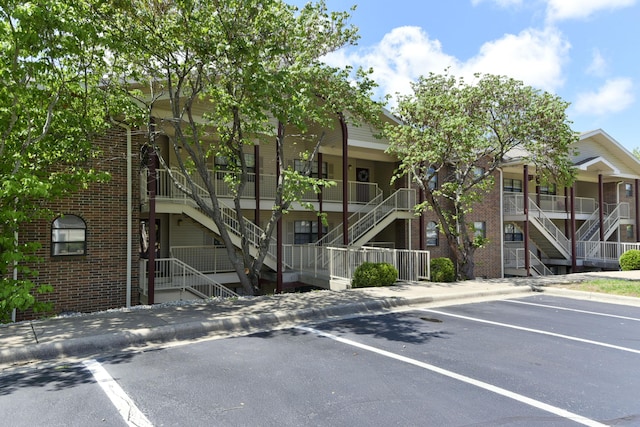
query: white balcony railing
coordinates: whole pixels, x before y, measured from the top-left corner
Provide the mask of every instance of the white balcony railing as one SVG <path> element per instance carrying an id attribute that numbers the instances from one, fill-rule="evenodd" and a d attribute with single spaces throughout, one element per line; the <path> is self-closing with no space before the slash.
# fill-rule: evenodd
<path id="1" fill-rule="evenodd" d="M 219 297 L 226 298 L 239 296 L 237 294 L 214 280 L 181 261 L 176 259 L 155 259 L 155 273 L 154 288 L 156 291 L 169 290 L 177 290 L 188 291 L 195 295 L 203 298 L 214 297 Z M 140 263 L 140 287 L 143 294 L 148 296 L 148 259 L 143 259 Z"/>
<path id="2" fill-rule="evenodd" d="M 415 190 L 403 188 L 396 191 L 386 199 L 380 202 L 374 206 L 370 206 L 370 210 L 360 212 L 350 218 L 357 219 L 354 223 L 349 222 L 348 235 L 348 241 L 351 243 L 355 242 L 376 226 L 379 222 L 390 214 L 395 211 L 411 211 L 415 205 Z M 344 232 L 341 223 L 320 239 L 316 244 L 324 246 L 341 246 Z"/>
<path id="3" fill-rule="evenodd" d="M 199 246 L 174 246 L 170 248 L 170 254 L 172 258 L 176 258 L 201 272 L 208 273 L 235 272 L 234 268 L 228 257 L 225 246 L 204 245 Z"/>
<path id="4" fill-rule="evenodd" d="M 560 213 L 564 213 L 568 212 L 568 201 L 565 196 L 549 195 L 540 195 L 540 201 L 539 208 L 545 212 Z M 503 207 L 505 215 L 520 215 L 524 214 L 524 193 L 505 192 L 503 198 Z M 575 210 L 576 214 L 592 214 L 597 208 L 597 204 L 596 200 L 592 198 L 575 197 Z M 530 199 L 532 198 L 530 194 Z"/>
<path id="5" fill-rule="evenodd" d="M 353 248 L 348 248 L 328 247 L 330 280 L 348 281 L 350 282 L 357 267 L 365 262 L 385 262 L 393 265 L 398 271 L 398 281 L 408 281 L 429 280 L 430 276 L 430 251 L 425 251 L 369 247 Z"/>
<path id="6" fill-rule="evenodd" d="M 382 197 L 382 192 L 377 183 L 368 183 L 348 181 L 348 203 L 353 204 L 363 205 Z M 157 178 L 156 197 L 173 199 L 185 197 L 184 193 L 174 186 L 167 170 L 161 169 L 156 171 Z M 277 181 L 275 175 L 265 175 L 261 174 L 259 186 L 260 190 L 260 199 L 271 200 L 275 199 Z M 230 198 L 234 196 L 232 189 L 224 181 L 220 172 L 210 172 L 210 178 L 216 194 L 222 198 Z M 337 184 L 322 190 L 322 202 L 342 203 L 342 180 L 331 180 Z M 256 174 L 249 174 L 247 183 L 241 195 L 242 199 L 256 200 L 255 187 Z M 146 177 L 146 169 L 141 175 L 141 184 L 143 203 L 148 200 Z M 318 200 L 318 195 L 311 190 L 301 196 L 304 202 L 313 202 Z M 203 178 L 194 174 L 193 179 L 197 186 L 203 189 L 207 188 Z M 174 168 L 174 174 L 183 175 L 178 170 Z"/>

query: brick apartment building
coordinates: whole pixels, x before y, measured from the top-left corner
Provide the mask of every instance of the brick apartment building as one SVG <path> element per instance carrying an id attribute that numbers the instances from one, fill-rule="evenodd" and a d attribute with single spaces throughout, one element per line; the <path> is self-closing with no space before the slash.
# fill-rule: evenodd
<path id="1" fill-rule="evenodd" d="M 491 242 L 476 252 L 476 276 L 491 278 L 508 276 L 568 273 L 590 269 L 618 269 L 618 255 L 640 241 L 639 219 L 640 161 L 602 130 L 582 134 L 576 148 L 577 181 L 572 189 L 536 186 L 535 172 L 517 158 L 507 159 L 496 175 L 496 187 L 469 217 Z M 145 133 L 116 126 L 96 144 L 103 154 L 94 166 L 111 174 L 111 182 L 95 185 L 57 202 L 51 208 L 64 215 L 49 222 L 39 221 L 23 226 L 19 239 L 42 242 L 39 282 L 53 284 L 56 292 L 45 296 L 54 303 L 54 312 L 88 312 L 148 302 L 148 259 L 141 252 L 149 233 L 148 169 L 140 160 Z M 397 161 L 384 151 L 388 145 L 374 136 L 376 132 L 366 126 L 341 128 L 336 118 L 335 126 L 326 132 L 313 173 L 337 182 L 337 186 L 324 190 L 321 196 L 310 193 L 306 199 L 327 215 L 329 227 L 322 226 L 315 213 L 296 205 L 283 219 L 282 259 L 278 260 L 275 253 L 267 255 L 263 277 L 266 292 L 274 289 L 277 262 L 284 266 L 284 289 L 305 286 L 333 288 L 327 269 L 336 267 L 326 255 L 329 247 L 379 247 L 397 251 L 429 253 L 432 258 L 450 255 L 443 238 L 438 233 L 434 218 L 427 210 L 419 219 L 412 212 L 418 196 L 413 188 L 396 188 L 389 183 Z M 237 279 L 216 236 L 217 227 L 174 187 L 165 170 L 156 172 L 155 207 L 157 246 L 154 302 L 212 296 L 219 287 L 237 290 Z M 275 175 L 275 147 L 266 145 L 247 148 L 245 155 L 255 174 L 242 199 L 246 220 L 263 227 L 273 202 Z M 177 160 L 166 139 L 159 138 L 160 153 L 171 168 Z M 215 182 L 219 196 L 229 192 L 220 178 Z M 299 160 L 293 152 L 286 163 L 297 169 Z M 224 159 L 215 159 L 216 167 L 224 166 Z"/>

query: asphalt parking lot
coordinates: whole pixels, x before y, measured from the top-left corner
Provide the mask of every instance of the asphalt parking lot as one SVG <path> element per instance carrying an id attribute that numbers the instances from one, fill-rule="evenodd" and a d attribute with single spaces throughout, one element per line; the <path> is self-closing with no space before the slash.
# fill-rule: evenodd
<path id="1" fill-rule="evenodd" d="M 406 310 L 372 316 L 355 317 L 244 336 L 200 342 L 84 361 L 80 364 L 29 367 L 0 373 L 0 393 L 3 410 L 13 426 L 55 425 L 144 425 L 369 426 L 373 425 L 432 426 L 489 426 L 640 425 L 640 308 L 535 294 L 526 297 L 443 307 Z"/>

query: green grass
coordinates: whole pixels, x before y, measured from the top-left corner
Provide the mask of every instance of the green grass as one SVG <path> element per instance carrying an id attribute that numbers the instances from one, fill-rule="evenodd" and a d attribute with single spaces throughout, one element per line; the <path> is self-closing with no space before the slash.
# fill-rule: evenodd
<path id="1" fill-rule="evenodd" d="M 570 289 L 589 292 L 595 292 L 619 295 L 635 297 L 640 297 L 640 282 L 638 281 L 621 280 L 613 279 L 596 279 L 570 285 L 566 287 Z"/>

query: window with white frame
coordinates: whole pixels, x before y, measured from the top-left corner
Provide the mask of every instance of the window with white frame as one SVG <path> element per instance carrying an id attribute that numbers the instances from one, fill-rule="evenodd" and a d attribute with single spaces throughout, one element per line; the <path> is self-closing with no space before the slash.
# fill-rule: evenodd
<path id="1" fill-rule="evenodd" d="M 522 184 L 522 180 L 518 179 L 513 179 L 505 178 L 503 181 L 503 191 L 508 192 L 516 192 L 521 193 L 523 190 Z"/>
<path id="2" fill-rule="evenodd" d="M 55 219 L 52 224 L 51 245 L 51 256 L 61 256 L 86 255 L 86 224 L 83 219 L 75 215 L 63 215 Z"/>
<path id="3" fill-rule="evenodd" d="M 229 157 L 222 155 L 218 155 L 220 156 L 215 156 L 214 162 L 216 171 L 218 171 L 215 176 L 219 179 L 223 179 L 225 172 L 229 170 Z M 247 172 L 252 175 L 256 173 L 256 168 L 255 155 L 252 153 L 244 153 L 244 157 L 247 168 Z M 253 177 L 251 175 L 249 181 L 253 181 Z M 238 166 L 240 166 L 240 162 L 238 159 Z"/>
<path id="4" fill-rule="evenodd" d="M 427 246 L 438 246 L 439 242 L 439 234 L 437 222 L 431 221 L 427 223 L 426 232 L 426 242 Z"/>
<path id="5" fill-rule="evenodd" d="M 318 240 L 318 221 L 311 221 L 301 220 L 294 222 L 294 244 L 302 244 L 313 243 Z M 327 227 L 322 224 L 322 233 L 323 235 L 327 233 Z"/>
<path id="6" fill-rule="evenodd" d="M 504 231 L 504 240 L 508 242 L 519 242 L 524 240 L 523 236 L 523 232 L 514 224 L 505 224 Z"/>
<path id="7" fill-rule="evenodd" d="M 557 189 L 556 184 L 550 184 L 548 185 L 541 185 L 539 188 L 539 194 L 544 195 L 556 195 L 557 193 Z"/>
<path id="8" fill-rule="evenodd" d="M 427 172 L 427 176 L 431 176 L 430 177 L 428 181 L 428 186 L 429 190 L 434 190 L 438 188 L 438 178 L 436 170 L 432 167 L 429 167 Z"/>
<path id="9" fill-rule="evenodd" d="M 473 223 L 474 228 L 473 229 L 475 238 L 476 237 L 486 238 L 486 222 L 482 221 L 478 221 Z"/>
<path id="10" fill-rule="evenodd" d="M 328 178 L 328 162 L 322 162 L 321 165 L 322 172 L 319 176 L 318 169 L 318 162 L 314 161 L 311 165 L 311 177 L 326 179 Z M 294 170 L 298 172 L 302 172 L 308 162 L 303 160 L 298 159 L 294 159 Z"/>

